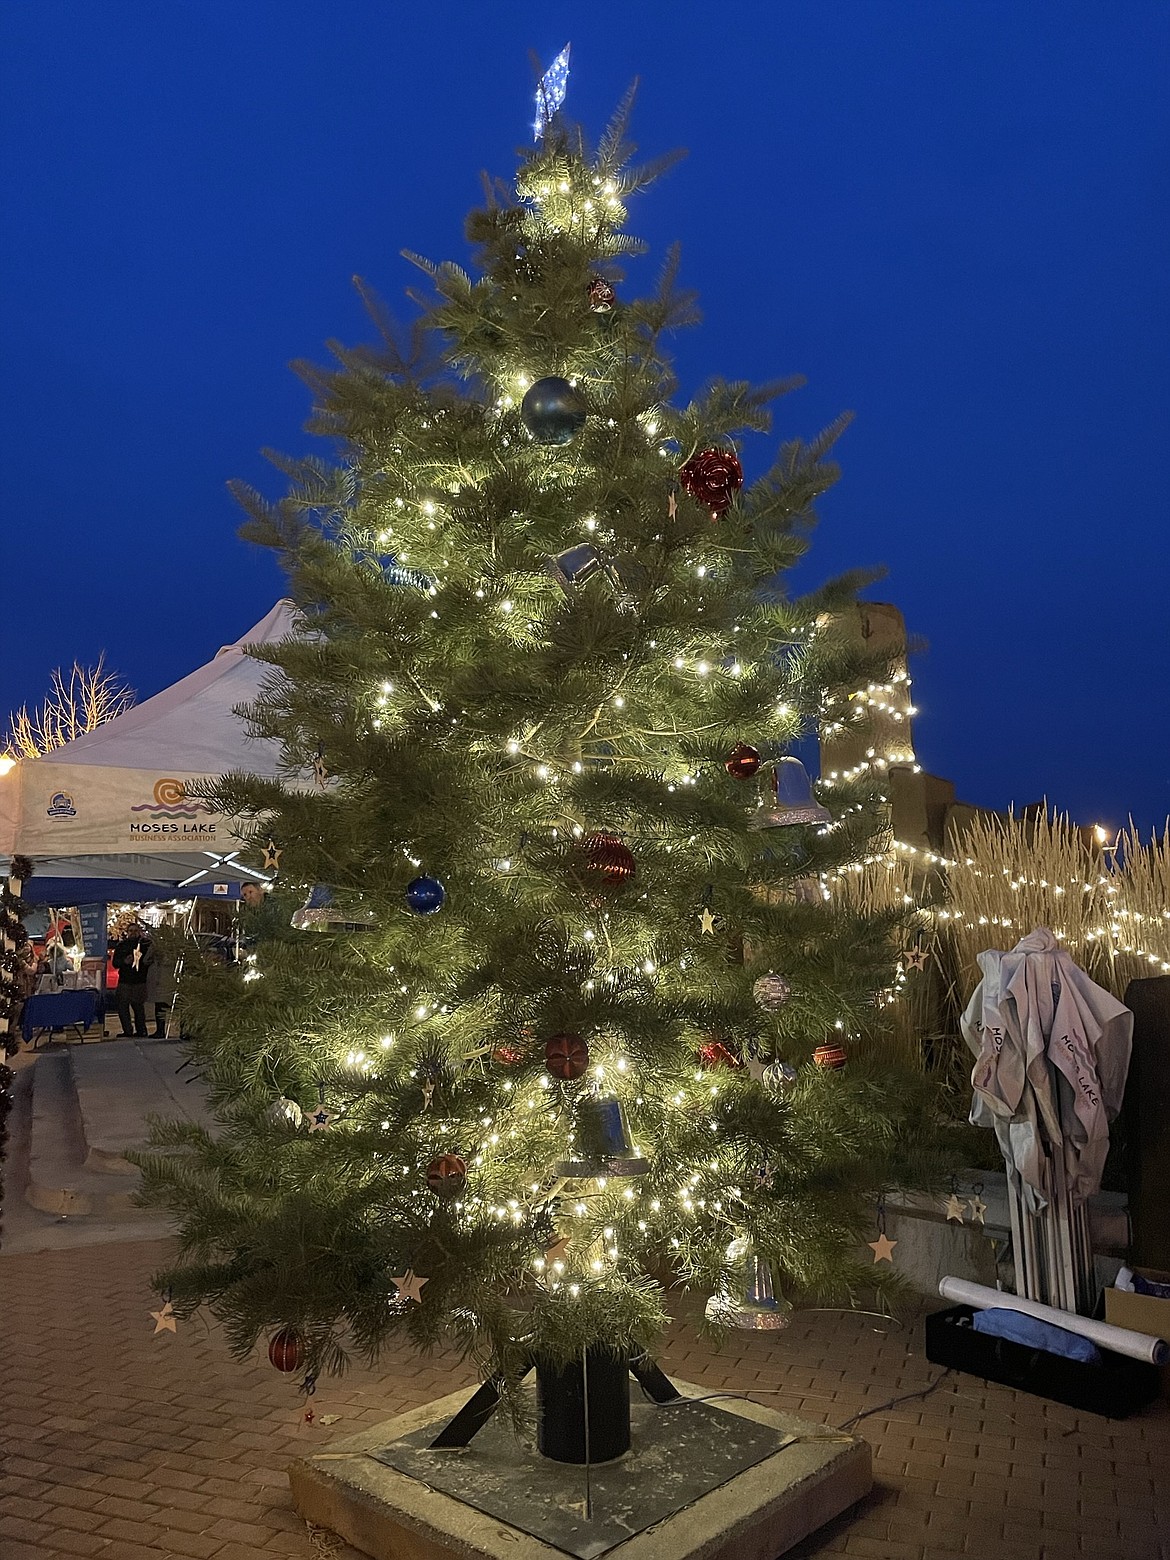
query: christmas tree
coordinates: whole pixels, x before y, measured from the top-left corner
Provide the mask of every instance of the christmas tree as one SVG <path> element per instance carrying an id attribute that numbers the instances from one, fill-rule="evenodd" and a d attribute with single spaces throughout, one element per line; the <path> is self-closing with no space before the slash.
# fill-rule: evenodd
<path id="1" fill-rule="evenodd" d="M 894 1276 L 864 1249 L 883 1190 L 924 1180 L 931 1106 L 921 1075 L 893 1060 L 881 1043 L 881 1000 L 894 981 L 897 921 L 826 901 L 818 877 L 864 859 L 888 824 L 877 770 L 813 796 L 793 749 L 876 668 L 833 625 L 867 576 L 792 595 L 784 578 L 807 550 L 815 500 L 837 476 L 828 454 L 840 430 L 784 444 L 770 470 L 744 485 L 738 441 L 769 428 L 769 404 L 793 385 L 715 382 L 681 407 L 663 338 L 696 318 L 693 299 L 676 289 L 674 254 L 650 297 L 627 297 L 621 260 L 641 247 L 626 229 L 627 201 L 660 170 L 632 165 L 622 112 L 595 149 L 557 116 L 467 224 L 476 269 L 417 261 L 432 282 L 411 349 L 374 299 L 378 348 L 333 347 L 335 367 L 301 367 L 315 398 L 311 427 L 338 451 L 334 460 L 279 461 L 291 488 L 278 504 L 245 490 L 246 536 L 281 552 L 304 633 L 256 652 L 273 670 L 249 721 L 284 747 L 286 779 L 225 776 L 212 793 L 279 875 L 241 963 L 192 972 L 183 991 L 190 1044 L 221 1123 L 217 1137 L 178 1123 L 158 1128 L 144 1163 L 144 1196 L 179 1215 L 182 1255 L 158 1281 L 180 1315 L 208 1304 L 241 1354 L 268 1337 L 275 1365 L 320 1372 L 405 1335 L 422 1349 L 453 1339 L 509 1397 L 529 1359 L 563 1365 L 589 1346 L 622 1355 L 653 1351 L 671 1283 L 710 1297 L 709 1326 L 781 1326 L 792 1304 L 868 1294 Z"/>

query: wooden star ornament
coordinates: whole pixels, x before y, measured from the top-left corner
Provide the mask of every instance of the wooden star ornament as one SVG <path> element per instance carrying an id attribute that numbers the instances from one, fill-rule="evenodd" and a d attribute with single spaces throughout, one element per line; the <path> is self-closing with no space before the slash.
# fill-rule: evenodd
<path id="1" fill-rule="evenodd" d="M 987 1205 L 977 1192 L 969 1203 L 970 1210 L 973 1222 L 984 1225 Z"/>
<path id="2" fill-rule="evenodd" d="M 953 1220 L 962 1223 L 964 1222 L 964 1202 L 953 1191 L 945 1203 L 947 1221 Z"/>
<path id="3" fill-rule="evenodd" d="M 280 858 L 283 852 L 282 848 L 276 846 L 274 840 L 270 838 L 263 850 L 263 868 L 275 873 L 279 868 Z"/>
<path id="4" fill-rule="evenodd" d="M 705 908 L 701 911 L 700 920 L 701 935 L 713 935 L 715 928 L 715 918 L 712 912 L 709 908 Z"/>
<path id="5" fill-rule="evenodd" d="M 167 1300 L 160 1310 L 149 1312 L 156 1324 L 153 1330 L 153 1335 L 168 1331 L 173 1334 L 177 1332 L 176 1323 L 177 1319 L 174 1314 L 171 1302 Z"/>
<path id="6" fill-rule="evenodd" d="M 409 1268 L 404 1275 L 392 1276 L 392 1280 L 398 1291 L 398 1298 L 421 1303 L 421 1290 L 430 1279 L 423 1277 L 419 1277 Z"/>
<path id="7" fill-rule="evenodd" d="M 312 761 L 312 770 L 314 781 L 318 788 L 324 789 L 329 776 L 322 752 L 318 753 Z"/>
<path id="8" fill-rule="evenodd" d="M 334 1119 L 333 1114 L 322 1104 L 308 1116 L 310 1132 L 320 1131 L 328 1129 Z"/>
<path id="9" fill-rule="evenodd" d="M 874 1242 L 867 1243 L 874 1254 L 874 1263 L 885 1261 L 892 1264 L 892 1253 L 898 1242 L 889 1238 L 883 1231 Z"/>
<path id="10" fill-rule="evenodd" d="M 901 956 L 903 965 L 906 970 L 912 969 L 919 971 L 924 970 L 928 957 L 928 949 L 920 947 L 904 950 Z"/>

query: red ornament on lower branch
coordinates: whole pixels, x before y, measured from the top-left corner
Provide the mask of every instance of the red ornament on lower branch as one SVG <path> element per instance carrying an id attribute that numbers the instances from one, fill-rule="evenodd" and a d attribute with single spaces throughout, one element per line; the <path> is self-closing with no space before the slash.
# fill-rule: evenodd
<path id="1" fill-rule="evenodd" d="M 739 1056 L 722 1041 L 714 1039 L 703 1044 L 699 1050 L 699 1059 L 705 1068 L 718 1068 L 723 1067 L 737 1069 L 743 1065 Z"/>
<path id="2" fill-rule="evenodd" d="M 740 742 L 730 751 L 725 760 L 725 767 L 729 775 L 736 779 L 750 779 L 758 773 L 762 761 L 760 753 L 748 743 Z"/>
<path id="3" fill-rule="evenodd" d="M 632 880 L 636 871 L 636 863 L 632 852 L 617 835 L 604 831 L 599 831 L 585 837 L 581 844 L 586 871 L 594 881 L 600 881 L 609 887 L 620 887 Z"/>
<path id="4" fill-rule="evenodd" d="M 813 1060 L 818 1066 L 832 1070 L 839 1070 L 844 1068 L 848 1059 L 846 1051 L 840 1045 L 828 1043 L 817 1046 L 813 1054 Z"/>
<path id="5" fill-rule="evenodd" d="M 449 1199 L 458 1196 L 466 1184 L 466 1163 L 462 1156 L 452 1153 L 447 1153 L 435 1157 L 429 1163 L 426 1169 L 426 1179 L 429 1189 L 442 1199 Z"/>
<path id="6" fill-rule="evenodd" d="M 269 1342 L 268 1353 L 271 1364 L 281 1373 L 291 1373 L 300 1367 L 304 1358 L 304 1345 L 302 1337 L 295 1328 L 285 1327 L 276 1333 Z"/>
<path id="7" fill-rule="evenodd" d="M 588 1066 L 589 1050 L 586 1042 L 580 1035 L 561 1033 L 550 1038 L 545 1045 L 546 1068 L 551 1075 L 563 1081 L 573 1081 L 583 1076 Z"/>
<path id="8" fill-rule="evenodd" d="M 520 1045 L 510 1042 L 504 1042 L 494 1047 L 491 1052 L 492 1060 L 503 1066 L 517 1066 L 525 1060 L 525 1051 Z"/>

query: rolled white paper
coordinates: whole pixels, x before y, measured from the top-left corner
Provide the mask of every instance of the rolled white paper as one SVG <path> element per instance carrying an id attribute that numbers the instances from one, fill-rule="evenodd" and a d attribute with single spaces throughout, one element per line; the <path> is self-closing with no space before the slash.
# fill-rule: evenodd
<path id="1" fill-rule="evenodd" d="M 979 1309 L 1000 1308 L 1013 1310 L 1059 1327 L 1089 1339 L 1100 1347 L 1141 1361 L 1161 1365 L 1170 1361 L 1170 1346 L 1160 1338 L 1067 1312 L 1021 1297 L 947 1275 L 939 1281 L 939 1293 L 944 1298 Z"/>

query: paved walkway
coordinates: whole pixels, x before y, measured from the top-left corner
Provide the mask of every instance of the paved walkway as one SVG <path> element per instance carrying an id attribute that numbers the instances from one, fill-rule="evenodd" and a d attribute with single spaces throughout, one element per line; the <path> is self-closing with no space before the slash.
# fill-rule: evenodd
<path id="1" fill-rule="evenodd" d="M 235 1365 L 218 1330 L 198 1320 L 154 1337 L 148 1276 L 168 1259 L 167 1242 L 139 1242 L 0 1256 L 0 1311 L 4 1364 L 0 1475 L 0 1560 L 97 1555 L 102 1560 L 236 1560 L 355 1555 L 326 1533 L 310 1533 L 291 1509 L 284 1470 L 291 1457 L 473 1381 L 471 1369 L 449 1358 L 392 1353 L 372 1372 L 358 1369 L 338 1383 L 324 1382 L 314 1402 L 317 1423 L 305 1430 L 296 1389 L 264 1361 Z M 1106 1421 L 966 1377 L 948 1376 L 931 1395 L 869 1416 L 858 1427 L 874 1445 L 877 1487 L 863 1507 L 789 1553 L 803 1560 L 1064 1560 L 1170 1560 L 1170 1407 L 1162 1404 L 1127 1422 Z M 830 1424 L 931 1384 L 941 1373 L 921 1357 L 920 1331 L 844 1313 L 805 1313 L 780 1337 L 738 1336 L 719 1356 L 695 1339 L 692 1310 L 673 1327 L 663 1361 L 667 1370 L 716 1390 L 732 1389 Z"/>

